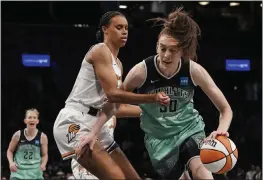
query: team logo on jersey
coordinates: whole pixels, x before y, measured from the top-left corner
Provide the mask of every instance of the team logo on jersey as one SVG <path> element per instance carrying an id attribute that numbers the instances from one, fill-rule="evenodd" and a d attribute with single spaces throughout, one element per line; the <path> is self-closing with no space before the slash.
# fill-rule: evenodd
<path id="1" fill-rule="evenodd" d="M 188 77 L 180 77 L 180 85 L 185 86 L 189 85 L 188 84 Z"/>
<path id="2" fill-rule="evenodd" d="M 77 133 L 78 133 L 80 129 L 80 125 L 75 124 L 71 124 L 68 129 L 68 134 L 66 136 L 68 139 L 68 143 L 69 143 L 75 138 Z"/>
<path id="3" fill-rule="evenodd" d="M 35 140 L 35 144 L 38 145 L 40 144 L 39 140 Z"/>

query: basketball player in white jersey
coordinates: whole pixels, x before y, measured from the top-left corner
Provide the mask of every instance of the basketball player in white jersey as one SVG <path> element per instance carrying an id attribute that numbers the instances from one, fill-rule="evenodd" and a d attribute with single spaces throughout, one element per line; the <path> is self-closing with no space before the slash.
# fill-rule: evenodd
<path id="1" fill-rule="evenodd" d="M 76 159 L 72 158 L 71 165 L 71 167 L 73 174 L 76 179 L 98 179 L 98 178 L 89 172 L 78 163 Z M 113 137 L 114 137 L 114 130 L 116 126 L 116 116 L 114 116 L 109 120 L 107 121 L 105 125 L 108 127 L 109 135 Z"/>
<path id="2" fill-rule="evenodd" d="M 168 96 L 162 92 L 155 94 L 137 94 L 125 91 L 121 89 L 122 66 L 120 61 L 117 57 L 120 47 L 124 46 L 127 40 L 128 32 L 128 24 L 124 15 L 120 12 L 112 11 L 104 14 L 100 21 L 100 32 L 98 33 L 103 39 L 103 43 L 97 44 L 90 49 L 84 58 L 78 75 L 71 93 L 66 101 L 65 107 L 60 111 L 54 124 L 53 131 L 55 140 L 63 159 L 77 158 L 75 152 L 76 148 L 81 136 L 90 134 L 95 131 L 99 141 L 96 141 L 92 150 L 86 145 L 81 154 L 77 160 L 83 167 L 100 179 L 141 179 L 136 172 L 113 138 L 109 134 L 103 122 L 99 130 L 94 129 L 94 124 L 98 121 L 99 114 L 103 114 L 104 122 L 111 118 L 118 109 L 118 103 L 129 103 L 133 104 L 148 103 L 153 103 L 168 104 L 170 100 Z M 102 108 L 105 113 L 101 112 Z"/>

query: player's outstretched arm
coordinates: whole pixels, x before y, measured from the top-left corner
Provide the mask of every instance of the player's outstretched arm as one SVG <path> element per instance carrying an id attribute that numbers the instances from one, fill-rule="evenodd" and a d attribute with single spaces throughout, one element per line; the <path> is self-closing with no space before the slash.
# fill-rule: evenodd
<path id="1" fill-rule="evenodd" d="M 139 106 L 135 105 L 125 104 L 121 104 L 118 110 L 115 115 L 116 115 L 117 118 L 130 117 L 140 117 L 140 116 L 142 112 L 141 108 Z"/>
<path id="2" fill-rule="evenodd" d="M 145 67 L 143 62 L 139 62 L 141 63 L 136 64 L 129 72 L 124 80 L 122 88 L 127 91 L 132 91 L 136 89 L 137 88 L 141 87 L 144 82 L 146 78 L 146 72 Z M 120 118 L 121 117 L 140 117 L 140 116 L 142 112 L 141 108 L 139 106 L 128 104 L 121 104 L 117 112 L 116 113 L 116 117 Z"/>
<path id="3" fill-rule="evenodd" d="M 227 132 L 231 123 L 233 114 L 230 106 L 225 97 L 221 91 L 214 82 L 213 80 L 206 70 L 200 65 L 195 62 L 191 61 L 191 67 L 190 69 L 192 77 L 194 83 L 199 86 L 210 99 L 219 111 L 220 113 L 219 121 L 219 125 L 217 129 L 217 133 L 214 133 L 214 135 L 219 134 L 224 135 L 228 135 L 228 133 Z"/>
<path id="4" fill-rule="evenodd" d="M 125 91 L 117 88 L 117 78 L 114 71 L 112 67 L 112 58 L 110 50 L 104 45 L 102 44 L 98 44 L 100 45 L 93 46 L 95 47 L 91 50 L 90 57 L 89 57 L 92 64 L 93 64 L 96 75 L 99 80 L 110 103 L 122 103 L 126 104 L 131 103 L 131 104 L 150 103 L 158 102 L 162 104 L 168 104 L 169 102 L 169 97 L 164 94 L 165 93 L 149 94 L 137 94 L 130 92 Z"/>

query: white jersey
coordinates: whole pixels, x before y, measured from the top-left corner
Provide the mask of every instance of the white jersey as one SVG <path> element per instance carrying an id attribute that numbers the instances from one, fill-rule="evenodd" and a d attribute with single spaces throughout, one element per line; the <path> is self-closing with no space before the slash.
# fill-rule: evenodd
<path id="1" fill-rule="evenodd" d="M 84 59 L 82 62 L 80 70 L 77 77 L 73 88 L 69 96 L 66 101 L 66 103 L 78 102 L 85 106 L 89 107 L 93 107 L 98 109 L 102 108 L 104 104 L 105 104 L 107 99 L 103 89 L 99 81 L 96 76 L 93 66 L 93 65 L 88 62 Z M 120 88 L 122 82 L 121 79 L 122 72 L 121 69 L 116 62 L 114 57 L 111 53 L 112 57 L 112 66 L 117 77 L 118 81 L 118 88 Z"/>

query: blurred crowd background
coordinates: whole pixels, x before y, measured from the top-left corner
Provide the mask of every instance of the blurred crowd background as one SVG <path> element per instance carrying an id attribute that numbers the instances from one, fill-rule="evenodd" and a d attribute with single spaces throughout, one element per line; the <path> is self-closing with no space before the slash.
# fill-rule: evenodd
<path id="1" fill-rule="evenodd" d="M 2 104 L 1 108 L 2 128 L 1 170 L 2 180 L 9 177 L 9 166 L 6 156 L 8 145 L 14 132 L 25 127 L 23 123 L 25 109 L 36 107 L 40 112 L 40 129 L 47 134 L 49 141 L 49 159 L 45 179 L 68 179 L 72 177 L 70 165 L 70 161 L 62 161 L 53 137 L 53 124 L 60 109 L 64 107 L 64 103 L 72 88 L 84 56 L 90 46 L 96 43 L 96 32 L 100 17 L 105 12 L 111 10 L 119 10 L 127 16 L 129 23 L 129 38 L 126 46 L 120 50 L 119 57 L 124 65 L 124 77 L 133 66 L 147 57 L 154 54 L 158 35 L 160 27 L 152 27 L 146 20 L 150 18 L 166 16 L 174 8 L 182 5 L 186 11 L 190 13 L 199 25 L 202 31 L 198 51 L 198 61 L 210 74 L 216 83 L 225 95 L 231 106 L 234 114 L 233 120 L 229 130 L 230 136 L 237 146 L 239 153 L 239 159 L 234 169 L 224 175 L 216 176 L 216 179 L 261 179 L 262 159 L 262 27 L 262 2 L 171 2 L 158 1 L 136 2 L 121 1 L 89 2 L 13 2 L 1 1 L 2 30 L 2 71 Z M 118 119 L 115 135 L 116 140 L 138 172 L 142 177 L 155 179 L 156 175 L 153 171 L 143 143 L 143 133 L 140 129 L 140 121 L 136 118 Z M 204 93 L 198 87 L 195 96 L 195 106 L 203 117 L 206 124 L 206 133 L 210 133 L 217 128 L 219 113 Z M 50 62 L 40 62 L 39 66 L 45 65 L 49 67 L 28 67 L 23 64 L 23 54 L 50 55 Z M 245 60 L 250 63 L 246 71 L 227 71 L 225 63 L 229 60 Z"/>

